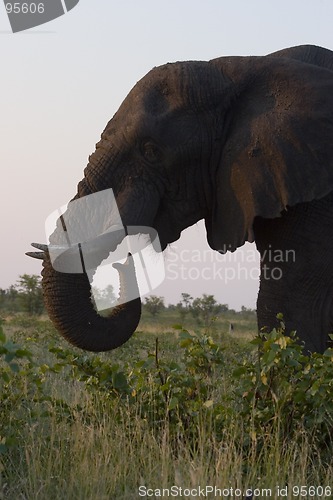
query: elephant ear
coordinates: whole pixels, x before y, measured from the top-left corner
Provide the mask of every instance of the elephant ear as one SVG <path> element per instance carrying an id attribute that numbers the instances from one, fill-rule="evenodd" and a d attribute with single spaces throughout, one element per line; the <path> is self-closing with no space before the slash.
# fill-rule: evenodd
<path id="1" fill-rule="evenodd" d="M 211 61 L 236 84 L 236 96 L 230 110 L 230 125 L 219 159 L 215 182 L 216 189 L 212 209 L 206 223 L 208 242 L 213 249 L 223 252 L 236 249 L 247 241 L 254 241 L 253 224 L 255 217 L 274 218 L 279 217 L 283 211 L 299 203 L 322 198 L 333 190 L 333 70 L 275 55 L 262 57 L 228 58 Z"/>

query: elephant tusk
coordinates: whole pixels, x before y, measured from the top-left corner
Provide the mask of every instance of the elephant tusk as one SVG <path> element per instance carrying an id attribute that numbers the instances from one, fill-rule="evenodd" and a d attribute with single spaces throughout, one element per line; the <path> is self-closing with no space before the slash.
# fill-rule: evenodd
<path id="1" fill-rule="evenodd" d="M 43 260 L 45 259 L 45 252 L 26 252 L 25 255 L 26 255 L 33 258 Z"/>
<path id="2" fill-rule="evenodd" d="M 48 246 L 44 244 L 35 243 L 31 243 L 31 245 L 35 248 L 42 251 L 38 252 L 26 252 L 25 255 L 26 255 L 33 258 L 43 260 L 45 259 L 48 251 Z"/>
<path id="3" fill-rule="evenodd" d="M 71 245 L 47 245 L 34 242 L 30 244 L 35 248 L 42 251 L 38 252 L 26 252 L 26 255 L 33 258 L 42 260 L 46 259 L 49 254 L 54 265 L 56 261 L 57 263 L 58 270 L 72 272 L 72 270 L 76 268 L 78 260 L 78 250 L 81 256 L 81 244 L 76 243 Z M 111 231 L 108 231 L 89 241 L 83 243 L 85 258 L 94 255 L 98 261 L 106 257 L 109 252 L 115 250 L 120 241 L 129 234 L 126 227 L 113 226 Z"/>
<path id="4" fill-rule="evenodd" d="M 48 246 L 44 244 L 35 243 L 31 243 L 31 246 L 40 250 L 42 250 L 42 252 L 47 252 L 48 250 Z"/>

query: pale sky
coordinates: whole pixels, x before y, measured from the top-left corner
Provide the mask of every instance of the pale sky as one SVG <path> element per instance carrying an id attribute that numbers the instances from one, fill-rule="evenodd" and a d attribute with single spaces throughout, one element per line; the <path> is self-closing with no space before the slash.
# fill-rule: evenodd
<path id="1" fill-rule="evenodd" d="M 79 4 L 67 14 L 47 24 L 25 32 L 12 34 L 3 3 L 0 7 L 1 89 L 0 102 L 1 193 L 0 197 L 1 233 L 0 288 L 6 288 L 15 283 L 20 273 L 40 274 L 42 264 L 25 256 L 32 241 L 45 242 L 44 222 L 48 215 L 73 197 L 87 161 L 88 155 L 92 153 L 103 129 L 133 85 L 154 66 L 179 60 L 206 60 L 225 55 L 262 55 L 290 46 L 310 43 L 333 49 L 333 0 L 281 0 L 277 2 L 264 0 L 205 0 L 170 0 L 166 2 L 147 0 L 118 1 L 106 0 L 80 0 Z M 165 296 L 168 302 L 177 302 L 182 291 L 196 296 L 206 293 L 214 294 L 218 301 L 237 309 L 243 305 L 254 308 L 258 288 L 254 244 L 246 254 L 243 248 L 221 260 L 210 256 L 203 225 L 199 224 L 185 232 L 166 254 L 167 279 L 154 293 Z M 228 269 L 221 279 L 220 268 Z"/>

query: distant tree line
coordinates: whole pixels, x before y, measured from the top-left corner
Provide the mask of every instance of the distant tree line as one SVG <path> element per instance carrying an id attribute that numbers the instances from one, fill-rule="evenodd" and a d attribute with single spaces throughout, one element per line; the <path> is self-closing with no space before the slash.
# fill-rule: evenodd
<path id="1" fill-rule="evenodd" d="M 8 289 L 0 289 L 0 312 L 14 313 L 19 312 L 24 312 L 30 315 L 41 315 L 44 311 L 44 307 L 41 282 L 41 277 L 37 275 L 32 275 L 24 274 L 20 276 L 15 285 L 11 285 Z"/>
<path id="2" fill-rule="evenodd" d="M 235 313 L 235 310 L 230 310 L 227 304 L 221 304 L 217 302 L 213 295 L 202 294 L 202 297 L 194 298 L 188 293 L 182 293 L 180 301 L 175 305 L 165 306 L 164 299 L 165 298 L 153 295 L 144 298 L 143 309 L 153 317 L 157 317 L 162 311 L 168 310 L 177 312 L 182 323 L 190 315 L 195 319 L 198 324 L 208 327 L 213 318 L 226 312 Z M 16 284 L 11 286 L 7 289 L 0 289 L 0 313 L 11 313 L 24 312 L 30 315 L 39 315 L 45 312 L 42 293 L 41 277 L 37 275 L 32 275 L 24 274 L 19 277 Z M 107 308 L 116 303 L 116 297 L 113 288 L 110 284 L 105 290 L 93 289 L 94 301 L 99 310 Z M 254 311 L 243 306 L 239 314 L 246 319 L 252 316 Z"/>
<path id="3" fill-rule="evenodd" d="M 177 311 L 182 322 L 186 319 L 187 315 L 191 315 L 195 319 L 198 324 L 202 324 L 203 326 L 208 327 L 212 320 L 220 314 L 229 310 L 228 305 L 226 304 L 219 304 L 216 300 L 213 295 L 204 294 L 199 298 L 193 298 L 189 293 L 181 293 L 182 300 L 175 305 L 169 305 L 167 309 Z M 145 310 L 155 317 L 167 307 L 164 304 L 164 298 L 153 295 L 145 298 L 145 303 L 143 306 L 144 310 Z"/>

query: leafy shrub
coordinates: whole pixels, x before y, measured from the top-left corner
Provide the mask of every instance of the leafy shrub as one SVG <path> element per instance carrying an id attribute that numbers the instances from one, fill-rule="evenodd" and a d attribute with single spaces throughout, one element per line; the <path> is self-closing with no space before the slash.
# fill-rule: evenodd
<path id="1" fill-rule="evenodd" d="M 68 427 L 66 440 L 76 418 L 84 419 L 92 427 L 108 411 L 126 431 L 127 435 L 135 431 L 134 422 L 145 427 L 158 443 L 162 443 L 166 433 L 175 453 L 186 443 L 190 452 L 194 454 L 203 438 L 218 450 L 232 437 L 237 453 L 241 453 L 246 464 L 251 453 L 258 460 L 261 452 L 274 439 L 274 446 L 282 448 L 305 437 L 317 454 L 321 453 L 322 460 L 330 461 L 332 450 L 333 396 L 333 350 L 329 349 L 323 354 L 306 354 L 294 335 L 284 336 L 284 326 L 281 320 L 281 327 L 269 334 L 260 333 L 251 343 L 251 350 L 235 349 L 232 339 L 223 338 L 223 344 L 207 334 L 192 334 L 178 325 L 178 349 L 173 345 L 174 356 L 165 356 L 158 339 L 154 348 L 142 359 L 132 356 L 132 347 L 115 358 L 118 362 L 111 362 L 112 354 L 96 355 L 88 354 L 58 343 L 49 347 L 43 363 L 37 361 L 35 352 L 40 352 L 40 344 L 48 338 L 42 333 L 29 336 L 29 350 L 6 339 L 0 324 L 0 436 L 0 452 L 7 453 L 19 443 L 25 427 L 37 424 L 41 430 L 43 418 L 47 428 L 49 416 Z M 50 389 L 50 381 L 61 378 L 66 381 L 65 390 L 75 387 L 90 395 L 92 400 L 98 402 L 97 406 L 79 405 L 64 394 L 56 396 Z M 141 349 L 144 344 L 138 340 Z"/>
<path id="2" fill-rule="evenodd" d="M 1 320 L 0 325 L 0 387 L 1 391 L 0 400 L 0 453 L 4 452 L 11 446 L 17 443 L 17 439 L 15 430 L 19 419 L 18 411 L 24 402 L 23 394 L 25 393 L 24 375 L 31 364 L 31 354 L 27 349 L 23 349 L 18 345 L 8 341 L 3 331 Z M 16 408 L 17 413 L 13 419 L 12 408 Z M 23 366 L 20 362 L 24 361 Z"/>
<path id="3" fill-rule="evenodd" d="M 121 401 L 137 415 L 138 410 L 141 418 L 156 432 L 168 424 L 168 431 L 176 438 L 188 439 L 194 444 L 199 423 L 203 421 L 209 422 L 210 433 L 218 440 L 222 439 L 226 428 L 241 428 L 241 438 L 247 452 L 249 447 L 255 446 L 259 452 L 267 436 L 277 433 L 282 444 L 306 431 L 317 447 L 326 448 L 331 446 L 333 415 L 333 349 L 327 349 L 324 354 L 307 355 L 295 335 L 285 336 L 283 321 L 281 327 L 268 334 L 260 333 L 251 343 L 258 351 L 250 353 L 241 361 L 233 357 L 232 381 L 228 380 L 227 389 L 223 390 L 223 381 L 230 369 L 230 355 L 226 356 L 223 347 L 206 334 L 192 334 L 177 326 L 182 355 L 175 359 L 167 361 L 161 358 L 157 339 L 155 352 L 149 353 L 145 359 L 134 362 L 127 361 L 122 364 L 112 364 L 98 357 L 79 356 L 59 348 L 51 350 L 64 364 L 73 366 L 71 376 L 83 382 L 90 391 L 95 391 L 105 398 Z"/>
<path id="4" fill-rule="evenodd" d="M 299 343 L 294 332 L 289 336 L 284 336 L 285 328 L 281 317 L 281 327 L 268 334 L 261 333 L 250 343 L 257 347 L 257 357 L 253 360 L 246 360 L 234 370 L 233 375 L 238 381 L 235 392 L 235 402 L 252 441 L 261 446 L 265 437 L 273 432 L 277 431 L 282 442 L 293 439 L 302 432 L 307 432 L 317 446 L 324 448 L 331 444 L 333 423 L 333 349 L 329 348 L 322 354 L 314 353 L 310 355 L 305 354 L 303 346 Z"/>
<path id="5" fill-rule="evenodd" d="M 50 396 L 45 388 L 47 376 L 51 373 L 58 373 L 63 367 L 57 364 L 51 366 L 37 363 L 33 358 L 32 352 L 28 349 L 7 339 L 2 327 L 2 322 L 0 319 L 0 455 L 20 443 L 22 434 L 27 427 L 34 425 L 39 425 L 41 419 L 57 412 L 60 407 L 62 412 L 71 412 L 71 408 L 63 401 Z"/>
<path id="6" fill-rule="evenodd" d="M 192 335 L 178 326 L 182 356 L 177 360 L 166 361 L 160 358 L 158 338 L 154 353 L 148 353 L 146 359 L 132 363 L 128 361 L 124 362 L 122 366 L 118 364 L 111 364 L 98 356 L 92 358 L 85 355 L 77 355 L 72 352 L 58 347 L 49 349 L 58 357 L 58 362 L 66 366 L 71 365 L 72 369 L 70 376 L 84 383 L 88 390 L 99 393 L 101 397 L 121 402 L 135 414 L 139 412 L 140 418 L 144 419 L 153 430 L 157 432 L 167 425 L 169 431 L 174 437 L 187 439 L 192 436 L 203 414 L 211 414 L 212 408 L 220 415 L 224 412 L 220 403 L 215 405 L 214 396 L 216 392 L 216 380 L 220 375 L 223 362 L 223 349 L 214 342 L 212 338 L 207 335 Z"/>

